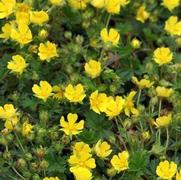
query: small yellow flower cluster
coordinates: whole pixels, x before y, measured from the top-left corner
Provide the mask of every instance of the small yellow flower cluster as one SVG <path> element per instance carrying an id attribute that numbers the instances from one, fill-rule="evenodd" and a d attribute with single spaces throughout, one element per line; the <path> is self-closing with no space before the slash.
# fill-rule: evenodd
<path id="1" fill-rule="evenodd" d="M 0 106 L 0 119 L 4 120 L 5 121 L 4 125 L 7 130 L 13 130 L 17 123 L 18 123 L 19 119 L 18 114 L 19 116 L 19 114 L 16 109 L 15 109 L 13 104 L 5 104 L 4 107 Z"/>
<path id="2" fill-rule="evenodd" d="M 74 0 L 68 0 L 70 6 L 76 9 L 79 9 L 84 10 L 87 6 L 90 1 L 90 4 L 96 8 L 101 9 L 99 8 L 104 8 L 108 13 L 113 14 L 118 14 L 120 12 L 121 8 L 122 7 L 126 6 L 129 2 L 128 0 L 78 0 L 80 1 Z"/>
<path id="3" fill-rule="evenodd" d="M 116 96 L 115 98 L 111 96 L 108 97 L 105 93 L 98 93 L 97 89 L 96 91 L 91 94 L 89 98 L 90 102 L 91 109 L 95 112 L 99 114 L 102 112 L 103 112 L 111 119 L 117 116 L 124 110 L 125 114 L 128 116 L 130 116 L 130 112 L 131 113 L 136 116 L 138 116 L 139 112 L 138 111 L 134 106 L 134 104 L 133 99 L 136 94 L 136 92 L 134 91 L 130 92 L 130 94 L 124 99 L 120 96 Z"/>
<path id="4" fill-rule="evenodd" d="M 73 153 L 68 160 L 69 163 L 71 167 L 70 166 L 70 171 L 73 173 L 76 180 L 91 180 L 92 178 L 92 172 L 90 171 L 96 167 L 95 160 L 96 159 L 92 158 L 91 149 L 88 144 L 86 144 L 83 142 L 76 142 L 73 148 Z"/>
<path id="5" fill-rule="evenodd" d="M 181 168 L 180 171 L 177 171 L 177 165 L 176 163 L 172 161 L 170 162 L 166 160 L 161 162 L 160 162 L 156 169 L 156 173 L 161 179 L 168 180 L 172 179 L 176 174 L 176 180 L 180 180 L 181 178 Z"/>

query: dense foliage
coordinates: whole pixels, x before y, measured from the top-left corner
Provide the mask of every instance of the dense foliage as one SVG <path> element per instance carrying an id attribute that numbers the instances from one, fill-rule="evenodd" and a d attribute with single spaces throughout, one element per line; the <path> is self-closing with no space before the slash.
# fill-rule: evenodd
<path id="1" fill-rule="evenodd" d="M 67 0 L 0 0 L 0 113 L 0 180 L 85 180 L 141 180 L 172 179 L 181 180 L 181 52 L 181 5 L 180 0 Z"/>

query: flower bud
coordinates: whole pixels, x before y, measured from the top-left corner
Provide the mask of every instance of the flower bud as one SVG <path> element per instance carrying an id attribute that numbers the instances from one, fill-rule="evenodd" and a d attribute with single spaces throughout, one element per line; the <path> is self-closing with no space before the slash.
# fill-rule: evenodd
<path id="1" fill-rule="evenodd" d="M 76 43 L 80 45 L 84 42 L 84 37 L 80 35 L 77 35 L 75 41 L 76 39 Z"/>
<path id="2" fill-rule="evenodd" d="M 48 163 L 46 160 L 42 160 L 40 163 L 40 169 L 45 170 L 47 169 L 49 164 Z"/>
<path id="3" fill-rule="evenodd" d="M 71 39 L 72 39 L 72 32 L 70 31 L 65 31 L 64 36 L 66 37 L 64 38 Z"/>
<path id="4" fill-rule="evenodd" d="M 16 163 L 16 167 L 19 169 L 21 169 L 25 168 L 26 164 L 27 165 L 26 161 L 22 158 L 19 158 Z"/>
<path id="5" fill-rule="evenodd" d="M 46 124 L 49 119 L 49 115 L 48 111 L 44 110 L 41 110 L 39 113 L 39 117 L 40 121 L 44 122 Z"/>
<path id="6" fill-rule="evenodd" d="M 43 40 L 47 38 L 48 36 L 48 31 L 44 29 L 43 29 L 39 31 L 38 36 L 40 40 Z"/>
<path id="7" fill-rule="evenodd" d="M 43 159 L 46 154 L 46 149 L 42 147 L 38 148 L 35 152 L 35 154 L 38 158 Z"/>
<path id="8" fill-rule="evenodd" d="M 25 158 L 27 161 L 31 161 L 33 158 L 31 153 L 27 153 L 25 154 Z"/>

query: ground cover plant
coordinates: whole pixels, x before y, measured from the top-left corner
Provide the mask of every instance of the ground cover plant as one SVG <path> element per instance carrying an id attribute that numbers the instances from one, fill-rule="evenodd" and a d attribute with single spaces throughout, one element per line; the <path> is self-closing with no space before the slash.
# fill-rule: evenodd
<path id="1" fill-rule="evenodd" d="M 148 180 L 165 179 L 181 180 L 181 30 L 181 2 L 176 0 L 30 0 L 0 0 L 0 150 L 0 180 L 108 180 Z"/>

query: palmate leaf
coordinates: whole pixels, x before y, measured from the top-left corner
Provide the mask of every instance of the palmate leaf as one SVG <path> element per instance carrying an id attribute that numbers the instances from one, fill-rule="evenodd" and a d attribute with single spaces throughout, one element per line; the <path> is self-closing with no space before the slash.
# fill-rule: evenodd
<path id="1" fill-rule="evenodd" d="M 136 151 L 130 155 L 129 170 L 131 172 L 133 172 L 140 175 L 144 174 L 144 173 L 146 170 L 148 164 L 149 156 L 147 152 L 142 150 L 138 151 L 140 150 Z"/>
<path id="2" fill-rule="evenodd" d="M 66 169 L 66 158 L 64 157 L 59 157 L 61 156 L 54 154 L 56 153 L 51 152 L 47 154 L 45 158 L 48 162 L 49 165 L 47 171 L 51 173 L 56 173 L 54 172 L 60 173 L 64 173 Z"/>
<path id="3" fill-rule="evenodd" d="M 86 126 L 92 130 L 93 130 L 96 135 L 96 137 L 101 139 L 102 137 L 102 139 L 110 137 L 110 136 L 114 134 L 113 133 L 111 130 L 112 126 L 112 122 L 107 118 L 103 115 L 101 115 L 97 114 L 92 111 L 89 111 L 85 113 L 86 121 Z"/>

